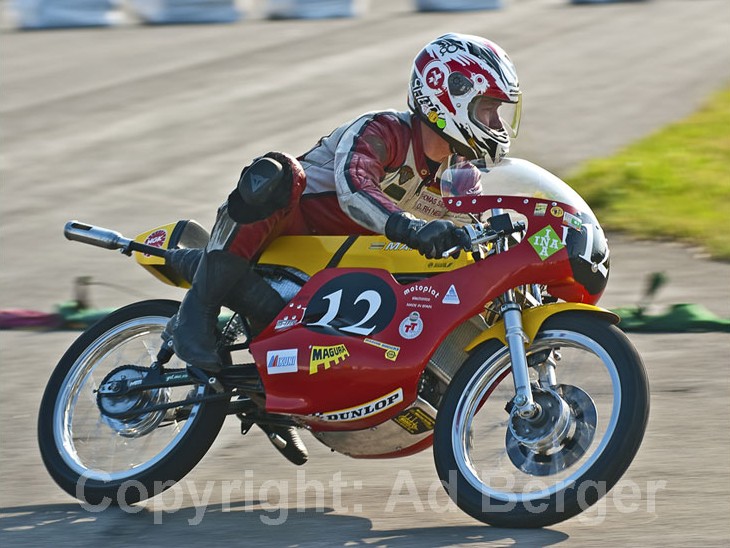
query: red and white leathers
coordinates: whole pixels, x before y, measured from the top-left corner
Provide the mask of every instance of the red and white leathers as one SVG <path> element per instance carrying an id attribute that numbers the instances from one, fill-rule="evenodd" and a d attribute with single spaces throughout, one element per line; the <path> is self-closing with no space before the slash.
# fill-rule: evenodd
<path id="1" fill-rule="evenodd" d="M 422 148 L 421 123 L 412 113 L 388 110 L 367 113 L 341 126 L 319 141 L 317 145 L 295 160 L 290 156 L 278 153 L 275 159 L 288 162 L 292 169 L 293 179 L 291 197 L 288 205 L 262 220 L 246 224 L 235 223 L 227 214 L 227 204 L 221 205 L 208 250 L 223 249 L 253 261 L 272 239 L 282 234 L 317 234 L 324 235 L 384 233 L 386 221 L 393 212 L 406 211 L 421 219 L 430 220 L 450 216 L 442 204 L 434 178 L 438 164 L 427 160 Z"/>

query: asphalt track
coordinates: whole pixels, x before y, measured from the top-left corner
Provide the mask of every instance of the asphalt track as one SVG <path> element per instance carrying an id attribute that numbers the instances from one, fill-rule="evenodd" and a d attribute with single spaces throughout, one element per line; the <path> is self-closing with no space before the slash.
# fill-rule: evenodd
<path id="1" fill-rule="evenodd" d="M 342 121 L 365 110 L 404 106 L 409 61 L 425 41 L 450 30 L 486 35 L 505 46 L 517 64 L 525 95 L 524 131 L 512 151 L 562 175 L 587 158 L 605 155 L 695 110 L 710 93 L 730 82 L 730 4 L 725 0 L 661 0 L 575 7 L 562 0 L 512 0 L 500 11 L 419 15 L 408 0 L 372 0 L 368 12 L 360 19 L 269 22 L 258 17 L 259 2 L 247 18 L 231 25 L 146 27 L 3 33 L 1 79 L 0 306 L 46 310 L 71 297 L 74 276 L 88 275 L 101 285 L 91 286 L 93 305 L 109 308 L 144 298 L 181 297 L 120 256 L 63 240 L 63 222 L 73 218 L 113 228 L 130 235 L 174 219 L 193 218 L 210 227 L 216 208 L 249 158 L 273 148 L 300 153 Z M 398 461 L 356 461 L 331 452 L 306 434 L 312 460 L 300 470 L 283 461 L 258 431 L 241 438 L 232 417 L 207 456 L 170 497 L 156 499 L 127 511 L 88 512 L 55 486 L 42 466 L 35 439 L 37 408 L 47 375 L 78 332 L 0 332 L 0 545 L 5 546 L 149 545 L 207 545 L 228 542 L 265 546 L 727 546 L 730 542 L 730 444 L 729 335 L 716 333 L 631 334 L 646 363 L 652 389 L 652 411 L 644 445 L 620 485 L 587 514 L 539 531 L 487 528 L 449 505 L 437 482 L 430 451 Z M 671 303 L 699 302 L 718 315 L 730 318 L 730 265 L 705 261 L 700 250 L 669 244 L 637 242 L 612 234 L 612 275 L 603 304 L 608 307 L 637 303 L 647 272 L 665 271 L 671 280 L 655 301 L 654 312 Z"/>

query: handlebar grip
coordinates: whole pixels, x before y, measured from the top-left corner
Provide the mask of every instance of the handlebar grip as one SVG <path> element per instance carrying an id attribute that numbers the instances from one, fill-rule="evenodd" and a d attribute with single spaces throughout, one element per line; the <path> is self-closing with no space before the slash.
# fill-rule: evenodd
<path id="1" fill-rule="evenodd" d="M 80 242 L 107 249 L 127 249 L 133 241 L 125 238 L 118 232 L 100 227 L 90 225 L 74 220 L 65 223 L 64 234 L 67 239 Z"/>
<path id="2" fill-rule="evenodd" d="M 472 247 L 472 239 L 467 231 L 463 228 L 458 228 L 454 231 L 457 236 L 458 244 L 442 253 L 442 258 L 446 258 L 459 251 L 463 250 L 470 251 Z"/>

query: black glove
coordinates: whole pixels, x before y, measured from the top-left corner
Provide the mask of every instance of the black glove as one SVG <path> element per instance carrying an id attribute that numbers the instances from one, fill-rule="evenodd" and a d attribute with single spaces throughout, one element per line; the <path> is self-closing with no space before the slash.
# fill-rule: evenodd
<path id="1" fill-rule="evenodd" d="M 444 252 L 450 249 L 461 245 L 462 240 L 460 236 L 461 229 L 456 226 L 453 222 L 446 220 L 434 220 L 425 224 L 416 234 L 416 249 L 422 254 L 430 259 L 442 258 Z M 455 256 L 458 256 L 458 250 Z"/>
<path id="2" fill-rule="evenodd" d="M 390 240 L 403 243 L 416 250 L 430 259 L 441 258 L 444 252 L 456 246 L 462 245 L 465 240 L 462 236 L 463 230 L 455 226 L 453 222 L 445 220 L 435 220 L 427 223 L 421 219 L 417 219 L 405 212 L 392 213 L 386 222 L 385 234 Z"/>
<path id="3" fill-rule="evenodd" d="M 420 219 L 415 218 L 410 214 L 403 212 L 397 212 L 390 215 L 386 223 L 385 230 L 386 237 L 392 241 L 406 244 L 409 247 L 416 249 L 418 248 L 418 241 L 415 236 L 421 228 L 425 226 L 426 222 Z"/>

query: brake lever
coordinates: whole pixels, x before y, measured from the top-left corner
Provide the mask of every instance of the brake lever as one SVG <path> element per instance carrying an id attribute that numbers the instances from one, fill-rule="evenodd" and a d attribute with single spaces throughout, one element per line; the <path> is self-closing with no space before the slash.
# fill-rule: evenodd
<path id="1" fill-rule="evenodd" d="M 473 225 L 465 225 L 461 227 L 462 241 L 461 243 L 447 250 L 442 253 L 442 258 L 447 258 L 458 251 L 464 250 L 465 251 L 472 251 L 474 244 L 485 233 L 484 225 L 480 223 L 476 223 Z"/>
<path id="2" fill-rule="evenodd" d="M 449 249 L 442 253 L 442 258 L 447 258 L 459 250 L 472 251 L 475 244 L 481 244 L 496 240 L 513 233 L 523 232 L 526 227 L 525 222 L 519 221 L 512 223 L 510 220 L 509 229 L 505 224 L 496 229 L 492 226 L 488 227 L 481 223 L 468 224 L 461 227 L 464 235 L 464 241 L 460 244 Z"/>

